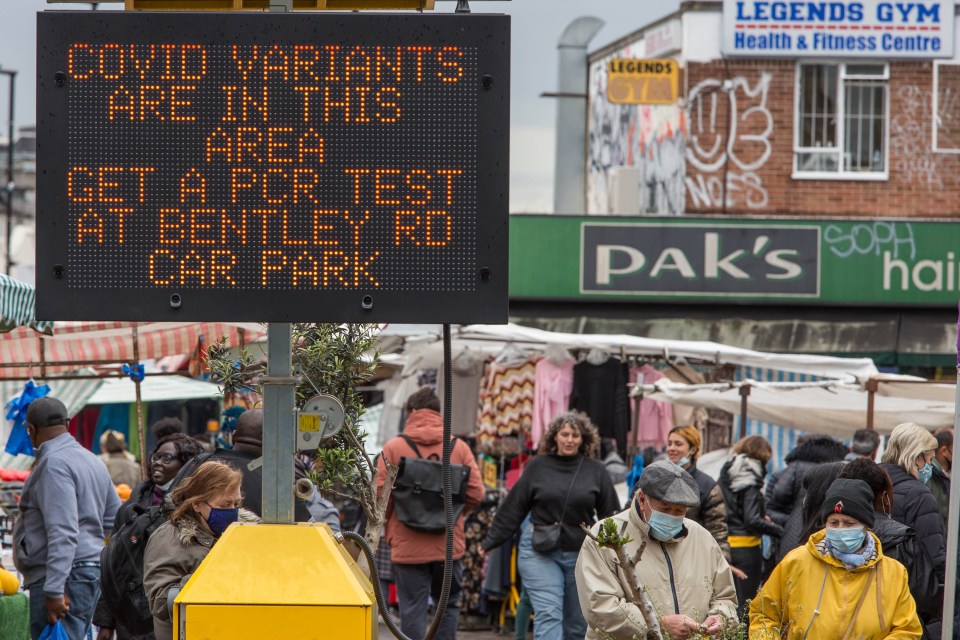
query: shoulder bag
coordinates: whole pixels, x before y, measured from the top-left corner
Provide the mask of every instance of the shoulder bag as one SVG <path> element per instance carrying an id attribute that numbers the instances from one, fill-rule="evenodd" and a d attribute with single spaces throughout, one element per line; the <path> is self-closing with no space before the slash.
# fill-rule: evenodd
<path id="1" fill-rule="evenodd" d="M 532 543 L 533 549 L 540 553 L 549 553 L 555 550 L 559 547 L 560 539 L 568 500 L 583 461 L 582 457 L 576 470 L 565 498 L 561 518 L 555 523 L 544 525 L 533 524 Z"/>

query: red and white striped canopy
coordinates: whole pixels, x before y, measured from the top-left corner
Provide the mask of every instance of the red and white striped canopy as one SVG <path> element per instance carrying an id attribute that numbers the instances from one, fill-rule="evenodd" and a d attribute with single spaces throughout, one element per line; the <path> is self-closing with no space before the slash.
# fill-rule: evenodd
<path id="1" fill-rule="evenodd" d="M 243 329 L 245 343 L 264 336 L 267 326 L 255 323 L 191 323 L 55 322 L 52 336 L 39 334 L 32 329 L 21 327 L 0 336 L 0 363 L 20 364 L 24 366 L 0 368 L 0 378 L 35 376 L 41 375 L 40 363 L 65 363 L 42 368 L 47 374 L 79 369 L 86 363 L 102 361 L 115 362 L 134 362 L 133 328 L 137 327 L 140 361 L 168 356 L 192 353 L 197 346 L 199 338 L 204 337 L 207 347 L 225 337 L 230 345 L 240 344 L 239 333 Z"/>

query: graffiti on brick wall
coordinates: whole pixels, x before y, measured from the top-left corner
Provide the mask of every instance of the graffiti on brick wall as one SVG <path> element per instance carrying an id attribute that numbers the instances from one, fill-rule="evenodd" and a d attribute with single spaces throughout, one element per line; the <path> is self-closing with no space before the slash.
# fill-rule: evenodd
<path id="1" fill-rule="evenodd" d="M 687 105 L 688 137 L 685 154 L 689 170 L 684 182 L 694 208 L 719 208 L 723 206 L 725 195 L 727 207 L 766 208 L 770 198 L 759 174 L 772 154 L 771 136 L 774 131 L 774 119 L 767 105 L 772 74 L 763 73 L 754 82 L 743 76 L 733 78 L 730 91 L 724 91 L 722 79 L 713 78 L 702 81 L 690 90 Z"/>
<path id="2" fill-rule="evenodd" d="M 606 74 L 599 71 L 592 74 L 588 150 L 588 210 L 597 213 L 617 212 L 616 196 L 612 193 L 615 176 L 619 169 L 630 169 L 619 175 L 620 179 L 636 180 L 635 189 L 627 192 L 638 192 L 639 203 L 630 203 L 632 209 L 643 213 L 678 214 L 684 211 L 685 129 L 683 111 L 675 106 L 623 105 L 608 103 L 606 96 Z"/>
<path id="3" fill-rule="evenodd" d="M 640 171 L 640 203 L 642 212 L 679 214 L 684 211 L 684 166 L 685 142 L 683 112 L 678 108 L 641 106 L 638 110 L 637 158 Z"/>
<path id="4" fill-rule="evenodd" d="M 598 92 L 591 106 L 589 174 L 588 185 L 590 210 L 597 212 L 612 212 L 615 206 L 611 190 L 614 171 L 620 168 L 634 168 L 639 178 L 639 211 L 645 213 L 678 214 L 684 209 L 684 137 L 682 112 L 674 107 L 656 107 L 612 104 L 606 101 L 605 92 Z"/>
<path id="5" fill-rule="evenodd" d="M 909 182 L 931 190 L 944 187 L 942 176 L 947 156 L 933 153 L 931 147 L 933 120 L 932 91 L 923 89 L 916 85 L 906 85 L 899 88 L 896 95 L 898 108 L 894 108 L 890 123 L 890 150 L 893 168 Z M 949 128 L 957 124 L 957 111 L 960 107 L 960 97 L 955 93 L 942 93 L 939 100 L 937 117 L 942 128 Z"/>

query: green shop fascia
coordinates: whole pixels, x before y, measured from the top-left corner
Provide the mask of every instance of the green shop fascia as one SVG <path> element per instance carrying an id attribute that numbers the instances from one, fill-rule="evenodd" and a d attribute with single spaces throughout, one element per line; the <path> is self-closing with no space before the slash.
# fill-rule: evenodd
<path id="1" fill-rule="evenodd" d="M 838 309 L 836 325 L 842 324 L 845 312 L 855 315 L 873 310 L 898 326 L 888 345 L 858 350 L 855 346 L 843 351 L 849 355 L 872 355 L 882 364 L 948 366 L 955 355 L 953 339 L 947 345 L 939 335 L 956 324 L 960 279 L 960 223 L 945 220 L 782 218 L 572 216 L 571 215 L 511 215 L 510 220 L 510 277 L 511 317 L 520 320 L 531 303 L 543 310 L 551 301 L 582 308 L 584 314 L 602 314 L 620 302 L 642 308 L 654 302 L 677 309 L 686 305 L 759 309 L 768 315 L 776 308 L 800 317 L 812 308 Z M 903 332 L 919 334 L 919 344 L 901 344 L 912 339 Z M 925 329 L 917 324 L 933 324 Z"/>

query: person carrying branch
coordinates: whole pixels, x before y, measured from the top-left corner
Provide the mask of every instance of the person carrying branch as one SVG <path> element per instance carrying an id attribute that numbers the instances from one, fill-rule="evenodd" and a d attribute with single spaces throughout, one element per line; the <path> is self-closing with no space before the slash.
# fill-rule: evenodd
<path id="1" fill-rule="evenodd" d="M 659 637 L 684 640 L 700 633 L 713 636 L 737 624 L 737 600 L 732 572 L 712 534 L 697 523 L 684 517 L 688 509 L 701 503 L 697 482 L 682 468 L 668 461 L 658 461 L 647 467 L 638 481 L 638 489 L 629 508 L 611 518 L 617 533 L 618 544 L 601 546 L 598 541 L 604 522 L 592 527 L 581 549 L 576 568 L 576 580 L 580 602 L 588 623 L 587 639 L 610 638 L 628 640 L 656 637 L 647 634 L 659 624 Z"/>

